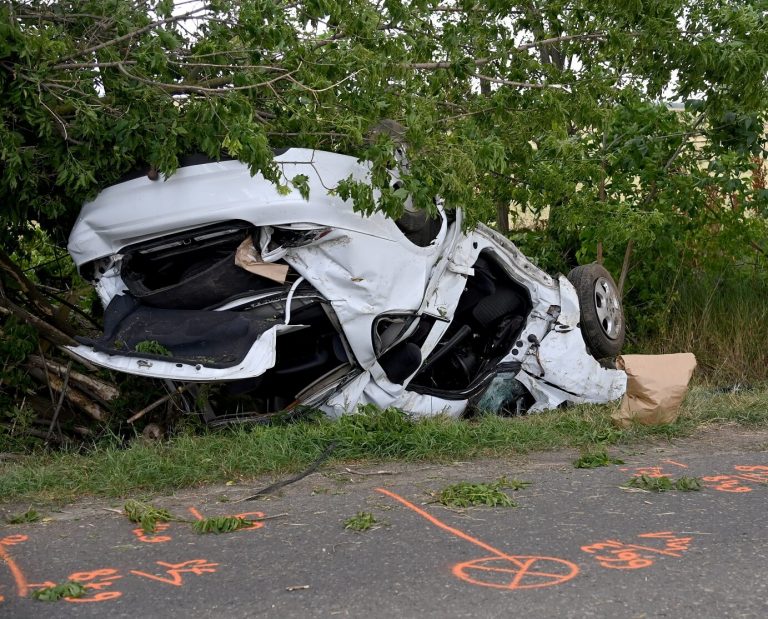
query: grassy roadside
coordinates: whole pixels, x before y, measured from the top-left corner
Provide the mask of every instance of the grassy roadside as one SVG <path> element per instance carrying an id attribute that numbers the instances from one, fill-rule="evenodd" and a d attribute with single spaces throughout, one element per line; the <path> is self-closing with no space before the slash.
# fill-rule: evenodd
<path id="1" fill-rule="evenodd" d="M 677 422 L 663 427 L 637 427 L 619 431 L 610 421 L 611 406 L 582 406 L 520 418 L 501 418 L 488 415 L 467 422 L 439 418 L 411 421 L 395 410 L 349 416 L 335 422 L 321 420 L 266 427 L 242 428 L 199 435 L 181 435 L 160 444 L 133 443 L 130 447 L 100 446 L 87 455 L 67 453 L 40 454 L 0 465 L 0 501 L 68 501 L 84 495 L 121 497 L 136 493 L 156 493 L 208 483 L 247 478 L 266 473 L 282 474 L 306 468 L 332 441 L 338 442 L 330 462 L 400 459 L 442 461 L 480 457 L 501 457 L 515 453 L 569 447 L 590 447 L 602 444 L 628 444 L 656 437 L 669 438 L 686 436 L 705 425 L 727 423 L 749 426 L 768 426 L 768 389 L 727 394 L 696 387 L 689 395 Z"/>

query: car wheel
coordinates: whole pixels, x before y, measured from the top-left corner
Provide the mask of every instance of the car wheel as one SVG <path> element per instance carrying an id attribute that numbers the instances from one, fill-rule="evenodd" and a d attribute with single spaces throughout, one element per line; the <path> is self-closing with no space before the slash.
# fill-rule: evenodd
<path id="1" fill-rule="evenodd" d="M 581 322 L 580 326 L 587 346 L 593 356 L 598 359 L 615 357 L 620 353 L 625 337 L 625 324 L 620 295 L 617 287 L 609 272 L 600 264 L 587 264 L 575 268 L 566 276 L 576 290 L 580 305 Z"/>

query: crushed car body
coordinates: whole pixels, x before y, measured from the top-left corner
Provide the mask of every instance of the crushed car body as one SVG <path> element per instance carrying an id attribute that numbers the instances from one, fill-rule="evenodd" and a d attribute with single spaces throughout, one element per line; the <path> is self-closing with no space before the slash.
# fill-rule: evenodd
<path id="1" fill-rule="evenodd" d="M 534 412 L 572 403 L 613 401 L 625 392 L 626 374 L 602 366 L 597 359 L 617 355 L 625 335 L 620 303 L 610 275 L 597 265 L 581 266 L 570 276 L 551 277 L 532 264 L 509 240 L 484 225 L 464 232 L 461 211 L 446 212 L 438 202 L 439 218 L 408 210 L 399 221 L 377 214 L 364 216 L 330 190 L 347 177 L 368 182 L 369 165 L 347 155 L 293 148 L 274 157 L 287 180 L 303 174 L 308 180 L 309 199 L 295 189 L 285 193 L 238 161 L 189 160 L 172 177 L 154 181 L 143 174 L 107 188 L 83 208 L 70 236 L 68 249 L 83 276 L 93 282 L 105 308 L 103 334 L 70 349 L 82 358 L 108 369 L 180 383 L 214 383 L 218 405 L 236 416 L 259 415 L 304 406 L 318 408 L 334 418 L 363 404 L 398 407 L 416 416 L 443 414 L 458 416 L 471 408 Z"/>

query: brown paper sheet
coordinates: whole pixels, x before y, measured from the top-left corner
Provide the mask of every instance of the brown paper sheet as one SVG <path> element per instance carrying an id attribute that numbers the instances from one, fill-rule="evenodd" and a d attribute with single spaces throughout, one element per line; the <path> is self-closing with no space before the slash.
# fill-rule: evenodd
<path id="1" fill-rule="evenodd" d="M 249 235 L 240 245 L 236 251 L 235 258 L 235 264 L 240 267 L 252 273 L 279 283 L 284 283 L 289 269 L 288 265 L 264 262 L 261 257 L 260 252 L 254 247 L 252 239 Z"/>
<path id="2" fill-rule="evenodd" d="M 693 352 L 663 355 L 627 355 L 617 358 L 617 367 L 627 372 L 627 389 L 619 410 L 611 417 L 619 426 L 628 427 L 633 422 L 649 425 L 660 425 L 674 422 L 679 414 L 679 409 L 688 390 L 688 385 L 697 363 Z"/>

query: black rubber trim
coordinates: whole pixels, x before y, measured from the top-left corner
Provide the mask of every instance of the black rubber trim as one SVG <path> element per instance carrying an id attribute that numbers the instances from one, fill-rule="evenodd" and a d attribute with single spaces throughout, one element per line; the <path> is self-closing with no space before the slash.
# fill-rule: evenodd
<path id="1" fill-rule="evenodd" d="M 486 373 L 477 378 L 465 388 L 457 391 L 440 389 L 423 386 L 413 385 L 408 385 L 407 390 L 418 394 L 435 396 L 447 400 L 457 400 L 472 399 L 484 390 L 497 374 L 498 372 L 503 371 L 519 370 L 521 363 L 517 362 L 511 362 L 498 366 L 494 366 L 492 371 Z"/>

